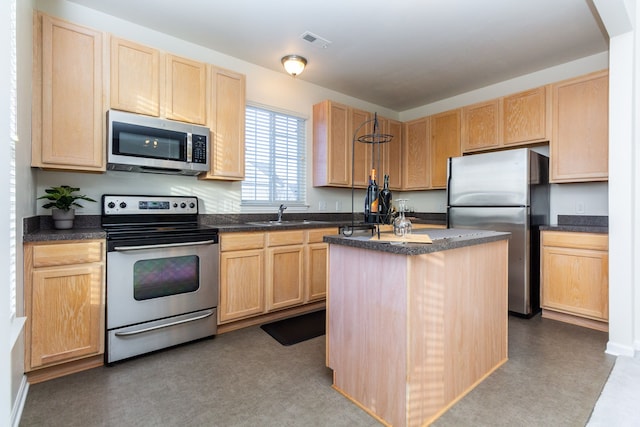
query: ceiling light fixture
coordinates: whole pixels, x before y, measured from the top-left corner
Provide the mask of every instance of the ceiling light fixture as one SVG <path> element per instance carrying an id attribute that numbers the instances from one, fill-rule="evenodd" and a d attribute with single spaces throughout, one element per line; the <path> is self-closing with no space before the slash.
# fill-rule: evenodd
<path id="1" fill-rule="evenodd" d="M 280 59 L 285 69 L 290 75 L 294 77 L 302 73 L 308 61 L 303 57 L 298 55 L 287 55 Z"/>

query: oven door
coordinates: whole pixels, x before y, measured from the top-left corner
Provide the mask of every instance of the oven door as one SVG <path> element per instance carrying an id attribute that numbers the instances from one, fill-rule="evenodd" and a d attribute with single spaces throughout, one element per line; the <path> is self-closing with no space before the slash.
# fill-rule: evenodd
<path id="1" fill-rule="evenodd" d="M 141 245 L 119 245 L 115 243 L 107 255 L 107 330 L 217 307 L 218 295 L 219 248 L 214 239 L 193 242 Z"/>

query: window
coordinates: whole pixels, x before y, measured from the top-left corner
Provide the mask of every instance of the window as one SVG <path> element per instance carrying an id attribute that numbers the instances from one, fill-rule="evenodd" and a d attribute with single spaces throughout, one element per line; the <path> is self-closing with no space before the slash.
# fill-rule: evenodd
<path id="1" fill-rule="evenodd" d="M 286 202 L 288 206 L 303 205 L 306 201 L 306 119 L 289 114 L 249 105 L 246 107 L 245 140 L 245 179 L 242 183 L 242 203 L 246 205 L 275 205 Z"/>
<path id="2" fill-rule="evenodd" d="M 16 317 L 16 303 L 17 299 L 16 290 L 16 180 L 15 147 L 18 139 L 17 134 L 17 69 L 16 46 L 16 5 L 15 0 L 12 0 L 10 4 L 10 29 L 11 33 L 10 40 L 10 88 L 9 147 L 10 154 L 9 159 L 9 231 L 10 238 L 9 249 L 9 275 L 10 290 L 9 301 L 9 310 L 10 318 Z"/>

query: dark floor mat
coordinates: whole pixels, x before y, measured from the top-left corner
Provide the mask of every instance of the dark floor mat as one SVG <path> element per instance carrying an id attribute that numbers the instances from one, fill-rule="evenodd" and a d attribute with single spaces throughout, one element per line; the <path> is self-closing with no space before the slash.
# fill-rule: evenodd
<path id="1" fill-rule="evenodd" d="M 262 325 L 261 326 L 262 329 L 283 345 L 287 346 L 320 336 L 325 334 L 325 318 L 326 314 L 325 310 L 321 310 L 314 312 Z"/>

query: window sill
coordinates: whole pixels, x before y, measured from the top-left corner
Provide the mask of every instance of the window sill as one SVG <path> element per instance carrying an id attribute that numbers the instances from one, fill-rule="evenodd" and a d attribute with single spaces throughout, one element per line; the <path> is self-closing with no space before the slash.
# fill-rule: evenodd
<path id="1" fill-rule="evenodd" d="M 9 342 L 10 346 L 10 350 L 12 350 L 16 343 L 24 327 L 26 321 L 26 317 L 15 317 L 10 320 L 11 325 L 10 326 L 10 340 Z"/>

